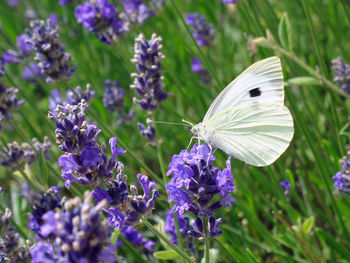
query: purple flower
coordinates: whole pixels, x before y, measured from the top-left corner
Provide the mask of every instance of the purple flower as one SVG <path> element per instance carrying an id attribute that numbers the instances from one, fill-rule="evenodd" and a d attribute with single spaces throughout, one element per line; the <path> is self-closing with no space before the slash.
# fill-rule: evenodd
<path id="1" fill-rule="evenodd" d="M 5 122 L 11 119 L 11 112 L 15 109 L 21 107 L 24 102 L 24 100 L 19 100 L 17 96 L 18 90 L 12 87 L 8 88 L 7 87 L 6 85 L 1 82 L 1 77 L 4 73 L 3 69 L 0 68 L 0 131 L 2 130 L 5 124 Z"/>
<path id="2" fill-rule="evenodd" d="M 101 203 L 93 207 L 91 201 L 91 194 L 86 192 L 84 196 L 84 203 L 78 197 L 66 201 L 64 205 L 64 209 L 56 209 L 56 211 L 49 211 L 42 217 L 45 221 L 40 230 L 43 236 L 52 236 L 54 241 L 55 253 L 58 257 L 60 262 L 102 262 L 111 258 L 111 253 L 109 245 L 109 236 L 110 230 L 106 221 L 102 221 L 100 212 L 105 203 Z M 37 260 L 44 255 L 37 252 Z"/>
<path id="3" fill-rule="evenodd" d="M 176 202 L 173 207 L 172 211 L 177 213 L 181 216 L 183 215 L 185 211 L 189 210 L 192 204 L 190 201 L 190 198 L 188 194 L 182 189 L 175 186 L 171 182 L 166 185 L 166 192 L 168 193 L 169 197 L 168 202 Z"/>
<path id="4" fill-rule="evenodd" d="M 89 2 L 85 2 L 75 8 L 75 16 L 79 24 L 81 23 L 85 29 L 91 32 L 103 42 L 109 44 L 110 44 L 119 37 L 122 36 L 123 32 L 127 30 L 127 25 L 121 17 L 122 16 L 117 10 L 114 4 L 109 2 L 106 0 L 92 0 Z"/>
<path id="5" fill-rule="evenodd" d="M 210 84 L 211 82 L 211 77 L 208 71 L 203 68 L 201 62 L 198 58 L 192 58 L 192 63 L 191 68 L 192 72 L 193 72 L 199 75 L 200 76 L 200 80 L 205 84 Z"/>
<path id="6" fill-rule="evenodd" d="M 81 102 L 74 106 L 67 104 L 65 107 L 58 105 L 54 113 L 49 112 L 49 118 L 56 121 L 56 134 L 57 142 L 60 143 L 59 147 L 65 154 L 60 156 L 58 165 L 63 166 L 62 171 L 62 177 L 66 180 L 65 184 L 68 189 L 73 181 L 83 185 L 91 185 L 96 187 L 101 183 L 112 179 L 114 175 L 114 170 L 116 167 L 116 158 L 126 152 L 126 151 L 119 147 L 116 147 L 117 141 L 115 137 L 111 138 L 109 143 L 111 148 L 112 155 L 109 159 L 105 153 L 106 149 L 105 144 L 98 145 L 96 139 L 100 131 L 96 125 L 90 124 L 86 121 L 85 113 L 88 107 L 84 99 Z"/>
<path id="7" fill-rule="evenodd" d="M 121 125 L 128 121 L 130 121 L 133 119 L 135 111 L 131 109 L 128 113 L 124 113 L 124 102 L 125 92 L 120 86 L 118 81 L 112 81 L 108 79 L 104 82 L 105 87 L 106 87 L 104 92 L 103 99 L 103 103 L 107 110 L 111 112 L 116 112 L 119 114 L 119 118 L 117 122 L 117 123 Z"/>
<path id="8" fill-rule="evenodd" d="M 71 4 L 79 3 L 81 1 L 79 0 L 59 0 L 59 5 L 62 6 L 66 5 Z"/>
<path id="9" fill-rule="evenodd" d="M 146 250 L 146 252 L 152 254 L 153 252 L 152 248 L 155 244 L 155 242 L 151 240 L 147 240 L 143 235 L 143 234 L 137 231 L 134 227 L 130 226 L 126 226 L 122 228 L 121 231 L 127 240 L 132 244 L 137 247 L 138 247 L 143 250 Z M 117 246 L 118 248 L 122 246 L 123 244 L 123 242 L 119 240 L 118 239 Z"/>
<path id="10" fill-rule="evenodd" d="M 130 22 L 142 24 L 145 20 L 151 16 L 154 16 L 154 12 L 143 3 L 142 0 L 120 0 L 120 1 L 123 5 L 127 17 Z"/>
<path id="11" fill-rule="evenodd" d="M 55 255 L 51 244 L 43 241 L 38 241 L 40 242 L 35 243 L 31 249 L 31 251 L 32 263 L 43 263 L 41 262 L 49 263 L 53 263 L 58 262 L 58 255 Z"/>
<path id="12" fill-rule="evenodd" d="M 173 174 L 172 180 L 166 186 L 166 190 L 169 196 L 169 202 L 175 202 L 172 211 L 178 213 L 181 217 L 186 210 L 195 215 L 195 220 L 192 225 L 193 229 L 187 232 L 192 236 L 198 238 L 205 236 L 203 224 L 208 224 L 209 232 L 209 237 L 213 237 L 223 233 L 218 229 L 221 219 L 216 220 L 213 216 L 213 211 L 219 209 L 223 205 L 232 207 L 232 202 L 236 202 L 234 198 L 230 196 L 234 189 L 234 179 L 231 171 L 230 156 L 226 163 L 227 167 L 221 171 L 217 168 L 212 166 L 212 163 L 215 158 L 209 146 L 195 144 L 190 151 L 182 150 L 179 155 L 173 156 L 167 175 Z M 220 192 L 220 200 L 213 199 Z M 204 222 L 205 220 L 209 215 L 209 222 Z"/>
<path id="13" fill-rule="evenodd" d="M 155 131 L 154 127 L 150 124 L 147 125 L 147 127 L 143 124 L 139 122 L 138 124 L 137 122 L 137 127 L 140 131 L 142 136 L 144 136 L 149 142 L 153 142 L 155 137 Z"/>
<path id="14" fill-rule="evenodd" d="M 346 65 L 345 63 L 341 57 L 337 57 L 337 58 L 332 60 L 332 64 L 333 64 L 332 68 L 334 72 L 335 77 L 334 77 L 333 81 L 340 84 L 341 88 L 347 93 L 350 94 L 350 67 L 347 63 Z"/>
<path id="15" fill-rule="evenodd" d="M 208 23 L 203 16 L 196 12 L 197 13 L 190 13 L 186 15 L 186 24 L 190 25 L 192 34 L 195 39 L 199 47 L 205 46 L 209 46 L 213 44 L 215 36 L 215 30 L 213 26 L 213 25 Z"/>
<path id="16" fill-rule="evenodd" d="M 51 157 L 49 153 L 51 149 L 51 142 L 45 136 L 42 144 L 35 138 L 32 139 L 32 146 L 28 143 L 22 143 L 20 146 L 15 140 L 13 143 L 9 143 L 7 146 L 2 148 L 2 152 L 0 154 L 0 161 L 1 165 L 5 167 L 18 168 L 23 167 L 25 163 L 31 164 L 39 157 L 40 153 L 44 154 L 46 160 L 49 160 Z"/>
<path id="17" fill-rule="evenodd" d="M 141 34 L 135 39 L 134 58 L 130 61 L 135 64 L 139 73 L 132 73 L 131 75 L 134 81 L 130 88 L 135 90 L 140 99 L 134 97 L 133 102 L 139 104 L 142 110 L 151 112 L 155 110 L 159 104 L 168 98 L 168 94 L 162 91 L 164 87 L 163 78 L 161 74 L 161 63 L 165 56 L 160 51 L 163 46 L 159 43 L 163 40 L 155 34 L 153 34 L 150 40 L 145 39 L 144 35 Z"/>
<path id="18" fill-rule="evenodd" d="M 27 30 L 28 42 L 31 46 L 31 48 L 35 51 L 35 55 L 34 60 L 37 61 L 37 64 L 40 69 L 42 74 L 46 75 L 46 82 L 53 82 L 60 79 L 68 79 L 72 75 L 76 68 L 69 65 L 69 61 L 71 60 L 70 54 L 65 51 L 65 47 L 59 43 L 59 30 L 55 23 L 50 19 L 45 20 L 47 21 L 39 20 L 32 21 L 30 25 L 32 29 L 32 31 Z"/>
<path id="19" fill-rule="evenodd" d="M 171 235 L 171 237 L 170 241 L 175 244 L 177 245 L 178 243 L 177 234 L 175 225 L 175 221 L 173 213 L 170 209 L 167 212 L 166 222 L 164 226 L 164 232 L 165 232 Z M 184 218 L 179 215 L 177 215 L 179 227 L 179 229 L 182 239 L 184 239 L 188 236 L 187 232 L 190 230 L 189 219 L 188 217 L 184 217 Z"/>
<path id="20" fill-rule="evenodd" d="M 8 50 L 4 52 L 0 58 L 3 64 L 9 64 L 13 63 L 18 64 L 22 62 L 22 58 L 20 54 L 16 51 L 12 50 Z"/>
<path id="21" fill-rule="evenodd" d="M 104 105 L 107 109 L 108 110 L 112 112 L 119 109 L 124 108 L 124 102 L 125 92 L 120 86 L 118 81 L 112 81 L 107 79 L 104 83 L 104 84 L 106 88 L 104 92 L 103 99 L 103 103 Z"/>
<path id="22" fill-rule="evenodd" d="M 86 88 L 85 92 L 80 86 L 78 86 L 73 89 L 68 89 L 66 93 L 66 96 L 65 101 L 62 97 L 62 93 L 58 90 L 54 89 L 50 91 L 51 95 L 49 98 L 49 109 L 54 111 L 57 106 L 57 105 L 61 104 L 64 106 L 68 104 L 74 106 L 74 105 L 78 105 L 83 98 L 87 103 L 90 103 L 93 99 L 95 95 L 95 91 L 91 89 L 91 85 L 90 84 L 86 84 Z"/>
<path id="23" fill-rule="evenodd" d="M 122 163 L 118 163 L 117 167 L 118 173 L 116 178 L 107 182 L 107 189 L 100 187 L 96 188 L 92 193 L 94 198 L 98 203 L 106 199 L 110 207 L 104 210 L 109 218 L 109 223 L 115 228 L 122 228 L 124 225 L 131 226 L 139 223 L 140 215 L 142 215 L 147 217 L 151 215 L 153 208 L 154 210 L 155 201 L 159 196 L 158 190 L 154 189 L 151 192 L 151 188 L 157 186 L 154 181 L 150 181 L 148 177 L 144 175 L 138 174 L 137 177 L 143 189 L 144 194 L 140 196 L 136 186 L 132 185 L 130 187 L 130 194 L 128 191 L 127 176 L 123 173 L 124 167 Z"/>
<path id="24" fill-rule="evenodd" d="M 50 211 L 53 211 L 57 208 L 61 208 L 61 197 L 60 193 L 61 191 L 61 187 L 52 187 L 45 192 L 35 193 L 32 195 L 32 199 L 28 200 L 31 205 L 31 215 L 29 216 L 30 222 L 29 226 L 32 231 L 36 232 L 39 236 L 41 235 L 40 231 L 40 227 L 44 222 L 43 215 Z"/>
<path id="25" fill-rule="evenodd" d="M 335 174 L 332 178 L 334 181 L 334 187 L 339 190 L 342 191 L 347 194 L 350 195 L 350 162 L 349 155 L 347 156 L 345 156 L 340 160 L 342 169 Z"/>
<path id="26" fill-rule="evenodd" d="M 0 254 L 1 262 L 29 262 L 31 259 L 29 252 L 26 246 L 20 244 L 19 239 L 19 234 L 15 232 L 15 227 L 10 225 L 10 221 L 12 214 L 10 210 L 6 208 L 5 212 L 0 211 L 0 231 L 1 229 L 0 236 Z"/>
<path id="27" fill-rule="evenodd" d="M 34 62 L 30 62 L 29 65 L 24 68 L 21 76 L 23 80 L 33 83 L 37 83 L 37 79 L 42 79 L 46 76 L 41 72 L 41 70 Z"/>
<path id="28" fill-rule="evenodd" d="M 287 196 L 290 194 L 291 183 L 290 182 L 286 180 L 282 180 L 280 183 L 280 186 L 284 188 L 284 195 Z"/>
<path id="29" fill-rule="evenodd" d="M 18 49 L 20 50 L 22 55 L 25 57 L 29 56 L 31 51 L 31 46 L 32 45 L 28 44 L 28 36 L 26 34 L 22 34 L 18 36 L 17 35 L 16 41 Z"/>
<path id="30" fill-rule="evenodd" d="M 221 3 L 228 4 L 237 3 L 237 0 L 220 0 L 223 2 Z"/>

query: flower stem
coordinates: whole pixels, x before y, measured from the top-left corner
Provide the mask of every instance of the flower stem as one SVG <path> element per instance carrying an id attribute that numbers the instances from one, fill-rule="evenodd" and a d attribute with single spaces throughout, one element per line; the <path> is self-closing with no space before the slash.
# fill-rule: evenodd
<path id="1" fill-rule="evenodd" d="M 166 237 L 160 232 L 151 224 L 146 220 L 148 219 L 142 219 L 143 224 L 154 234 L 160 239 L 162 240 L 170 247 L 181 257 L 187 262 L 190 263 L 194 263 L 194 261 L 182 250 L 175 245 L 170 241 L 169 241 L 167 237 Z"/>
<path id="2" fill-rule="evenodd" d="M 311 75 L 316 78 L 323 84 L 328 88 L 336 92 L 340 95 L 347 97 L 349 96 L 341 89 L 330 81 L 326 79 L 323 75 L 319 74 L 318 72 L 308 65 L 294 54 L 293 52 L 286 51 L 286 50 L 279 46 L 275 46 L 275 48 L 285 56 L 289 58 L 305 70 Z"/>
<path id="3" fill-rule="evenodd" d="M 210 246 L 208 229 L 208 216 L 204 216 L 204 221 L 203 219 L 204 226 L 205 242 L 205 263 L 209 263 L 210 262 L 209 251 Z"/>
<path id="4" fill-rule="evenodd" d="M 173 215 L 175 226 L 177 237 L 178 243 L 181 250 L 184 250 L 183 242 L 180 230 L 178 217 L 176 213 L 173 213 Z M 183 258 L 182 261 L 183 262 L 184 262 Z"/>

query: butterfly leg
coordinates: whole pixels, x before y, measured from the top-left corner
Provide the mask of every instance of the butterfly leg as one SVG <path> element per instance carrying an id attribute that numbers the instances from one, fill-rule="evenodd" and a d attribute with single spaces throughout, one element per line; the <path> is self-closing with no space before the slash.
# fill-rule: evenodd
<path id="1" fill-rule="evenodd" d="M 217 149 L 213 149 L 213 148 L 209 143 L 208 145 L 210 149 L 210 152 L 207 159 L 207 165 L 209 165 L 209 161 L 211 156 L 214 154 Z"/>
<path id="2" fill-rule="evenodd" d="M 188 150 L 188 149 L 192 143 L 192 140 L 196 137 L 192 136 L 188 145 L 186 149 L 187 152 Z"/>

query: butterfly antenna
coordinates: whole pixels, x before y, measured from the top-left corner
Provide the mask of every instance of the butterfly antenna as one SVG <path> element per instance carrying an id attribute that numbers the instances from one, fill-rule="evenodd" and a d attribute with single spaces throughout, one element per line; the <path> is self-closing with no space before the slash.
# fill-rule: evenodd
<path id="1" fill-rule="evenodd" d="M 193 125 L 186 124 L 180 123 L 171 122 L 159 121 L 155 121 L 151 120 L 148 122 L 158 124 L 165 124 L 176 125 L 185 126 L 192 127 Z"/>
<path id="2" fill-rule="evenodd" d="M 192 127 L 195 125 L 190 122 L 183 119 L 182 118 L 182 122 L 186 123 L 190 125 Z"/>

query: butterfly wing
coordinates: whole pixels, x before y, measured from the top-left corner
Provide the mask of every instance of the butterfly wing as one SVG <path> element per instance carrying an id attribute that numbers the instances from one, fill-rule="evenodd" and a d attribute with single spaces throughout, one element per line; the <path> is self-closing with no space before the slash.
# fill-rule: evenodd
<path id="1" fill-rule="evenodd" d="M 206 125 L 205 129 L 210 135 L 207 142 L 214 147 L 219 148 L 228 154 L 245 162 L 251 165 L 258 166 L 265 166 L 271 164 L 286 150 L 289 145 L 294 133 L 293 121 L 291 113 L 287 107 L 276 102 L 267 102 L 263 103 L 257 102 L 250 102 L 234 107 L 233 107 L 216 114 L 209 119 Z"/>
<path id="2" fill-rule="evenodd" d="M 214 115 L 228 108 L 249 102 L 255 101 L 260 102 L 275 102 L 280 105 L 284 105 L 284 100 L 283 77 L 280 59 L 277 57 L 271 57 L 257 62 L 249 67 L 227 86 L 217 97 L 211 105 L 204 118 L 203 123 L 204 123 Z"/>

